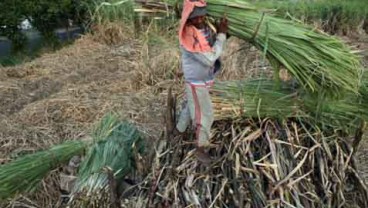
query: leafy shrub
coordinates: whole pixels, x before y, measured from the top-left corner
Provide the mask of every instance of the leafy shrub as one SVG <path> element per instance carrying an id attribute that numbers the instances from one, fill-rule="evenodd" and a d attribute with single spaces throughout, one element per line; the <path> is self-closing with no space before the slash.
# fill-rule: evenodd
<path id="1" fill-rule="evenodd" d="M 25 43 L 25 38 L 19 27 L 20 23 L 25 19 L 28 19 L 34 27 L 42 33 L 48 43 L 54 43 L 56 39 L 53 32 L 55 28 L 62 26 L 67 28 L 69 24 L 68 20 L 72 20 L 77 23 L 83 22 L 87 17 L 87 7 L 89 3 L 89 0 L 82 1 L 76 0 L 2 0 L 0 3 L 0 8 L 3 8 L 0 14 L 0 35 L 8 37 L 15 45 L 17 49 Z"/>

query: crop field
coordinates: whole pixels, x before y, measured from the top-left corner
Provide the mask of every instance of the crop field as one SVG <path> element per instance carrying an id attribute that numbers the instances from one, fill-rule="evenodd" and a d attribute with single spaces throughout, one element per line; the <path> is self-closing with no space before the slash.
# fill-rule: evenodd
<path id="1" fill-rule="evenodd" d="M 182 135 L 173 135 L 168 128 L 173 125 L 172 119 L 181 109 L 181 103 L 185 99 L 184 86 L 185 81 L 181 73 L 181 56 L 177 36 L 178 20 L 174 11 L 181 7 L 169 1 L 89 1 L 89 30 L 74 42 L 56 50 L 46 50 L 37 57 L 11 66 L 0 66 L 0 207 L 191 207 L 368 207 L 368 138 L 365 125 L 368 118 L 368 22 L 368 2 L 362 1 L 325 0 L 315 1 L 207 0 L 210 20 L 222 17 L 225 11 L 230 23 L 230 35 L 222 58 L 222 70 L 211 93 L 215 119 L 211 134 L 212 147 L 209 152 L 215 159 L 209 166 L 199 163 L 194 155 L 195 143 L 193 129 L 189 129 Z"/>

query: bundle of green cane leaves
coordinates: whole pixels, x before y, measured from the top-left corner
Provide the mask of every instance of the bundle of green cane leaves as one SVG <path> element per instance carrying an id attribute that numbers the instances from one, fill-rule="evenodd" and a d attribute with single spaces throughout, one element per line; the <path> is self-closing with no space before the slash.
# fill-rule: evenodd
<path id="1" fill-rule="evenodd" d="M 33 154 L 23 156 L 9 163 L 0 166 L 0 201 L 4 200 L 17 194 L 23 192 L 29 192 L 35 190 L 37 186 L 42 180 L 50 171 L 67 162 L 75 155 L 81 154 L 86 147 L 85 143 L 81 141 L 70 141 L 53 147 L 48 150 L 41 151 Z"/>
<path id="2" fill-rule="evenodd" d="M 263 52 L 276 71 L 281 67 L 285 67 L 305 90 L 316 93 L 323 91 L 327 95 L 335 97 L 348 91 L 355 94 L 358 94 L 362 67 L 358 57 L 352 50 L 336 37 L 330 36 L 320 31 L 295 20 L 289 20 L 275 17 L 254 7 L 243 0 L 207 0 L 209 15 L 217 19 L 226 16 L 229 21 L 229 34 L 248 41 Z M 172 6 L 182 2 L 177 0 L 162 1 Z M 140 4 L 143 8 L 145 4 Z"/>
<path id="3" fill-rule="evenodd" d="M 257 80 L 229 81 L 217 83 L 214 87 L 212 100 L 214 108 L 216 120 L 243 118 L 270 118 L 282 120 L 293 119 L 301 119 L 315 124 L 325 129 L 343 130 L 344 132 L 355 131 L 357 124 L 360 120 L 368 121 L 368 106 L 364 100 L 363 96 L 350 95 L 340 99 L 334 99 L 322 96 L 316 96 L 306 93 L 301 89 L 297 89 L 290 85 L 285 83 L 279 88 L 272 80 L 262 79 Z M 367 89 L 362 86 L 361 90 L 363 94 L 363 89 Z"/>
<path id="4" fill-rule="evenodd" d="M 277 90 L 275 83 L 271 80 L 263 79 L 254 79 L 256 80 L 236 81 L 217 82 L 212 92 L 213 96 L 212 101 L 214 105 L 215 117 L 217 120 L 233 118 L 251 117 L 254 118 L 267 118 L 265 117 L 285 119 L 298 116 L 301 117 L 305 114 L 300 108 L 301 104 L 301 99 L 297 96 L 297 92 L 293 92 L 292 89 L 285 86 Z"/>
<path id="5" fill-rule="evenodd" d="M 40 181 L 52 170 L 68 162 L 74 155 L 81 155 L 85 152 L 87 152 L 78 172 L 78 181 L 75 187 L 75 192 L 87 190 L 87 193 L 95 192 L 103 189 L 108 186 L 107 175 L 106 169 L 110 169 L 115 178 L 119 179 L 123 177 L 134 169 L 134 155 L 143 152 L 143 138 L 139 131 L 132 124 L 125 122 L 120 122 L 117 116 L 108 113 L 102 120 L 94 131 L 92 138 L 87 140 L 66 142 L 43 151 L 21 157 L 9 163 L 0 166 L 0 201 L 5 200 L 18 194 L 35 190 Z"/>
<path id="6" fill-rule="evenodd" d="M 93 145 L 89 149 L 89 151 L 82 163 L 79 172 L 79 178 L 75 188 L 75 192 L 86 191 L 87 195 L 103 190 L 108 186 L 108 170 L 104 170 L 104 168 L 109 167 L 116 180 L 122 179 L 126 175 L 133 169 L 135 168 L 135 153 L 142 153 L 144 147 L 142 134 L 132 124 L 125 122 L 120 123 L 115 120 L 114 123 L 110 123 L 113 128 L 110 128 L 99 130 L 99 133 L 94 136 L 95 140 Z M 100 128 L 105 128 L 106 124 L 102 124 Z M 107 121 L 108 124 L 111 121 Z"/>
<path id="7" fill-rule="evenodd" d="M 143 137 L 137 128 L 130 123 L 126 122 L 119 122 L 115 117 L 107 117 L 102 120 L 101 124 L 95 131 L 93 135 L 94 141 L 83 160 L 78 174 L 78 178 L 73 190 L 69 204 L 75 207 L 105 207 L 114 202 L 111 201 L 111 196 L 117 194 L 119 186 L 126 175 L 130 173 L 135 169 L 136 159 L 138 155 L 143 153 L 144 149 Z"/>

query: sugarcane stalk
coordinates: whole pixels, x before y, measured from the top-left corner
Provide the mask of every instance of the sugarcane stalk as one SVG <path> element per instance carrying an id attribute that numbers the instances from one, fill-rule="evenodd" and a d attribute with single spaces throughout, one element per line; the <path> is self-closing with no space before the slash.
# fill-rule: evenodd
<path id="1" fill-rule="evenodd" d="M 360 143 L 363 137 L 364 130 L 366 126 L 366 121 L 365 121 L 361 119 L 359 121 L 359 126 L 356 131 L 355 134 L 352 146 L 353 152 L 353 156 L 355 155 L 358 150 L 359 146 Z"/>

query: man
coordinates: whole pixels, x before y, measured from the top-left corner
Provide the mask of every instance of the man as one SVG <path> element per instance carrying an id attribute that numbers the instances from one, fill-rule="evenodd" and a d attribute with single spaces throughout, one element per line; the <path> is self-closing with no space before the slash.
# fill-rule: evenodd
<path id="1" fill-rule="evenodd" d="M 214 75 L 219 70 L 220 66 L 219 58 L 222 53 L 226 39 L 226 35 L 228 28 L 228 24 L 226 19 L 222 19 L 219 25 L 217 36 L 205 22 L 206 10 L 206 4 L 205 0 L 184 0 L 183 9 L 179 33 L 179 38 L 181 47 L 182 59 L 182 68 L 185 79 L 185 87 L 187 102 L 181 113 L 175 130 L 179 132 L 184 132 L 188 126 L 191 118 L 195 126 L 197 143 L 196 155 L 199 160 L 205 163 L 210 162 L 210 158 L 204 149 L 210 145 L 209 139 L 211 126 L 214 120 L 213 109 L 209 91 L 214 82 Z"/>

